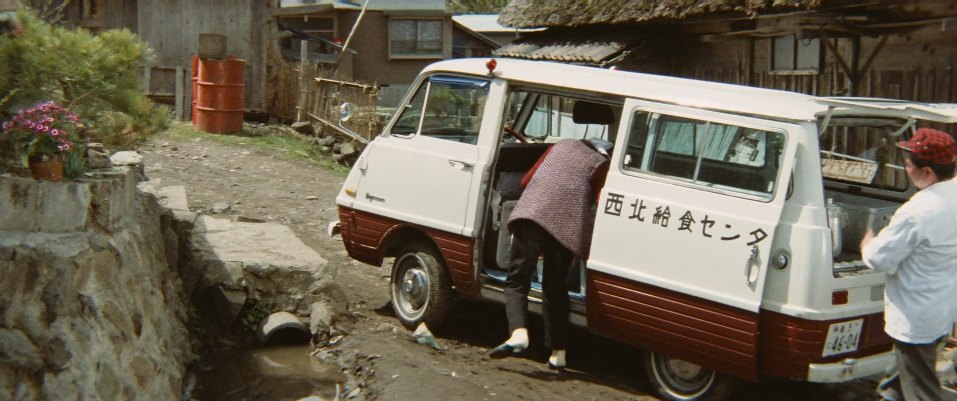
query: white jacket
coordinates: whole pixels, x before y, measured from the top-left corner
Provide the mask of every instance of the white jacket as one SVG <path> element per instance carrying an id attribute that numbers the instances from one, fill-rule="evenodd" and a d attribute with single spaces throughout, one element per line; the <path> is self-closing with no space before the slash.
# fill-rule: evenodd
<path id="1" fill-rule="evenodd" d="M 950 332 L 957 317 L 957 179 L 937 183 L 918 192 L 898 209 L 889 223 L 862 251 L 863 261 L 869 268 L 887 273 L 885 293 L 885 330 L 890 337 L 903 342 L 915 344 L 927 344 Z"/>

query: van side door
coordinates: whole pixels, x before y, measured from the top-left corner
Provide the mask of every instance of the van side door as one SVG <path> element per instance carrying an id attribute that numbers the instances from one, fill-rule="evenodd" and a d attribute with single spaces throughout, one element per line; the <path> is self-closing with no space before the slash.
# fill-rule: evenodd
<path id="1" fill-rule="evenodd" d="M 740 377 L 757 378 L 758 319 L 767 268 L 787 191 L 797 141 L 788 139 L 790 132 L 798 132 L 798 125 L 630 99 L 626 103 L 609 174 L 599 202 L 586 279 L 586 308 L 590 329 L 636 345 Z"/>

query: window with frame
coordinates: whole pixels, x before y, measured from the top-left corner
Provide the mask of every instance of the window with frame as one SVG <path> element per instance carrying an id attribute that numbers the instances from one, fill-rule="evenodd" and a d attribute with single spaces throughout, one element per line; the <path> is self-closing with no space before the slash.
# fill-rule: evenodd
<path id="1" fill-rule="evenodd" d="M 797 38 L 797 35 L 788 35 L 778 36 L 771 39 L 772 53 L 771 64 L 771 71 L 779 73 L 816 73 L 819 71 L 821 55 L 821 46 L 820 39 L 816 38 Z"/>
<path id="2" fill-rule="evenodd" d="M 715 122 L 641 111 L 634 113 L 628 136 L 622 168 L 626 171 L 648 172 L 711 188 L 743 193 L 768 200 L 772 197 L 782 158 L 785 136 L 781 133 Z"/>
<path id="3" fill-rule="evenodd" d="M 392 18 L 390 22 L 390 56 L 395 57 L 418 57 L 441 58 L 443 54 L 443 21 L 439 19 L 406 19 Z"/>
<path id="4" fill-rule="evenodd" d="M 490 86 L 490 81 L 463 77 L 435 75 L 430 77 L 424 84 L 419 87 L 414 96 L 404 109 L 389 133 L 400 136 L 409 136 L 417 134 L 424 136 L 472 144 L 477 143 L 482 118 Z"/>

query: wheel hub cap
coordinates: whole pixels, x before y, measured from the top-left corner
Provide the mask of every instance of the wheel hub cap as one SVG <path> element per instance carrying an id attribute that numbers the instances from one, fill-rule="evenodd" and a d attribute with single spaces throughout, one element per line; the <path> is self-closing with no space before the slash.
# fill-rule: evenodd
<path id="1" fill-rule="evenodd" d="M 424 271 L 413 269 L 409 269 L 404 275 L 402 282 L 402 294 L 412 308 L 419 308 L 424 304 L 427 297 L 427 278 Z"/>

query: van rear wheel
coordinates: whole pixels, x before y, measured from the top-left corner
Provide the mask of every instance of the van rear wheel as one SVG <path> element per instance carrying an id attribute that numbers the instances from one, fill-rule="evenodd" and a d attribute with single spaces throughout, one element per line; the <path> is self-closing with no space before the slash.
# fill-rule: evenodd
<path id="1" fill-rule="evenodd" d="M 727 399 L 730 395 L 735 383 L 734 379 L 714 371 L 680 359 L 670 357 L 656 352 L 648 351 L 645 355 L 645 372 L 652 387 L 663 399 L 675 401 L 722 401 Z"/>
<path id="2" fill-rule="evenodd" d="M 444 320 L 452 301 L 451 279 L 448 272 L 440 262 L 433 248 L 420 243 L 414 243 L 404 248 L 396 258 L 393 265 L 390 286 L 391 304 L 396 315 L 405 326 L 412 328 L 424 321 L 430 328 L 440 326 Z"/>

